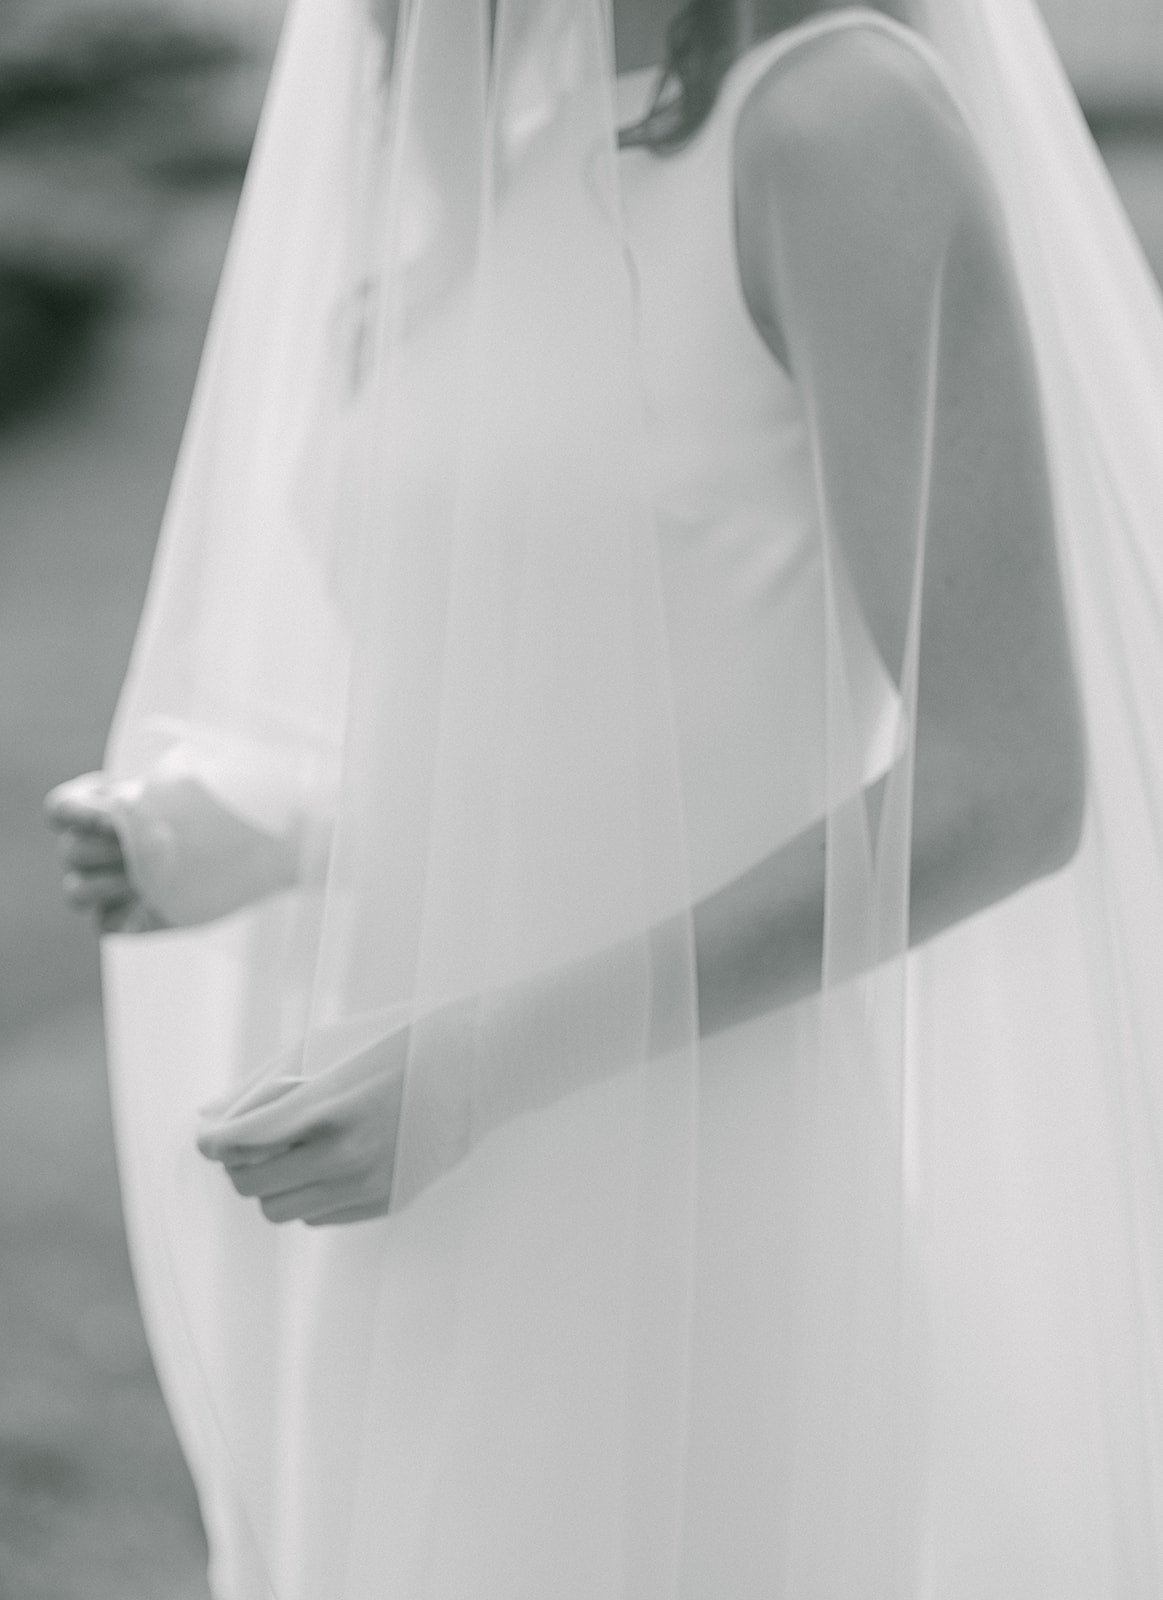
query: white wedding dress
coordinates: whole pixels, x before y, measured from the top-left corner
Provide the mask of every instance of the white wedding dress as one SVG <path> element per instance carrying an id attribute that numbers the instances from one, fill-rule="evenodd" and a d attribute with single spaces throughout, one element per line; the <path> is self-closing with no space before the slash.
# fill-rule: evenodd
<path id="1" fill-rule="evenodd" d="M 345 1229 L 274 1231 L 192 1152 L 198 1082 L 201 1001 L 183 980 L 185 935 L 172 934 L 116 956 L 141 965 L 131 1007 L 111 989 L 110 1018 L 127 1208 L 143 1301 L 161 1375 L 207 1511 L 217 1600 L 624 1600 L 616 1459 L 623 1422 L 623 1323 L 630 1300 L 624 1230 L 629 1085 L 616 1079 L 508 1123 L 398 1216 Z M 1134 1244 L 1094 1054 L 1103 1051 L 1081 999 L 1087 964 L 1060 901 L 1069 888 L 1052 879 L 911 956 L 910 1055 L 923 1066 L 912 1157 L 927 1175 L 918 1246 L 928 1268 L 928 1436 L 920 1440 L 926 1540 L 914 1592 L 930 1600 L 1120 1600 L 1135 1594 L 1149 1558 L 1137 1432 L 1144 1396 L 1133 1386 Z M 756 48 L 730 71 L 709 121 L 685 149 L 664 159 L 630 149 L 619 158 L 633 265 L 695 898 L 726 883 L 821 815 L 821 559 L 806 429 L 796 388 L 760 339 L 742 299 L 735 248 L 731 152 L 741 101 L 798 30 Z M 819 1523 L 812 1546 L 788 1532 L 812 1442 L 792 1377 L 805 1369 L 798 1311 L 813 1282 L 806 1116 L 817 1001 L 807 1001 L 702 1042 L 695 1262 L 679 1592 L 687 1600 L 861 1600 L 859 1526 Z M 891 762 L 896 693 L 858 619 L 851 620 L 868 774 Z M 188 1204 L 208 1217 L 188 1259 L 173 1263 L 165 1211 Z M 620 80 L 626 120 L 643 109 L 647 75 Z M 1058 1030 L 1023 1031 L 1031 995 Z M 866 14 L 840 13 L 807 27 L 877 26 Z M 926 1009 L 954 972 L 960 1004 Z M 156 1041 L 165 1039 L 165 1085 L 156 1079 Z M 175 1165 L 158 1187 L 158 1149 Z"/>

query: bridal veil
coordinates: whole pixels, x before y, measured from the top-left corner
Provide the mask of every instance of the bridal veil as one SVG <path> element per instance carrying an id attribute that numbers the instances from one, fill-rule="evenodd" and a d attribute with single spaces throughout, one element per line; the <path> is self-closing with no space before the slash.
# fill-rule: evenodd
<path id="1" fill-rule="evenodd" d="M 393 1265 L 444 1206 L 445 1300 L 434 1332 L 455 1353 L 460 1329 L 495 1313 L 487 1228 L 442 1198 L 512 1118 L 616 1083 L 621 1133 L 592 1172 L 618 1245 L 595 1355 L 607 1372 L 591 1442 L 609 1478 L 603 1539 L 610 1597 L 673 1600 L 679 1594 L 698 1127 L 699 1044 L 687 844 L 635 342 L 636 284 L 622 234 L 610 18 L 602 0 L 499 0 L 405 0 L 392 20 L 363 0 L 293 0 L 216 310 L 108 766 L 140 799 L 135 864 L 178 928 L 105 943 L 111 1048 L 128 1217 L 158 1368 L 221 1548 L 222 1592 L 297 1594 L 371 1596 L 359 1526 L 400 1520 L 398 1594 L 429 1594 L 431 1463 L 418 1445 L 391 1493 L 375 1470 L 379 1334 Z M 1149 1600 L 1163 1582 L 1163 1266 L 1163 695 L 1163 462 L 1163 324 L 1158 297 L 1029 0 L 925 0 L 914 22 L 981 143 L 1003 205 L 1037 355 L 1089 759 L 1085 839 L 1066 871 L 908 955 L 911 780 L 940 318 L 918 333 L 912 444 L 894 466 L 912 510 L 905 635 L 887 739 L 874 740 L 854 657 L 852 604 L 820 491 L 826 586 L 819 621 L 818 813 L 828 820 L 823 985 L 803 1024 L 812 1071 L 802 1285 L 792 1383 L 798 1444 L 789 1522 L 788 1595 L 936 1596 L 933 1549 L 957 1535 L 958 1499 L 1019 1454 L 1051 1473 L 1066 1441 L 1031 1402 L 1004 1439 L 973 1434 L 974 1361 L 942 1332 L 951 1306 L 1005 1352 L 1011 1315 L 1036 1368 L 1039 1305 L 1057 1297 L 1076 1342 L 1077 1415 L 1106 1532 L 1088 1594 Z M 266 1225 L 193 1150 L 199 1105 L 270 1072 L 315 1074 L 405 1025 L 410 1039 L 392 1216 L 311 1236 Z M 294 855 L 294 870 L 261 902 L 182 861 L 172 811 L 193 784 Z M 290 1437 L 334 1489 L 334 1551 L 300 1549 Z M 470 1069 L 449 1072 L 443 1030 L 451 1004 L 478 1017 Z M 938 1243 L 953 1210 L 981 1249 L 950 1262 Z M 396 1396 L 392 1425 L 407 1433 L 440 1397 Z M 996 1592 L 1033 1593 L 1011 1569 Z"/>

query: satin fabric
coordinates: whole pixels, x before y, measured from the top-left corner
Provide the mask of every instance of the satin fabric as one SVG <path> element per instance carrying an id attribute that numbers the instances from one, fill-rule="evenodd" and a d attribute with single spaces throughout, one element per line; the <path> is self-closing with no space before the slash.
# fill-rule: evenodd
<path id="1" fill-rule="evenodd" d="M 221 1599 L 407 1596 L 903 1596 L 1150 1596 L 1158 1580 L 1158 1007 L 1149 971 L 1159 904 L 1152 696 L 1157 662 L 1151 430 L 1163 390 L 1159 313 L 1031 10 L 1010 0 L 936 0 L 923 24 L 941 54 L 870 12 L 836 12 L 768 43 L 735 65 L 701 134 L 677 156 L 613 155 L 612 130 L 647 85 L 609 82 L 608 31 L 589 10 L 514 8 L 501 29 L 491 111 L 469 53 L 441 53 L 450 11 L 415 8 L 392 65 L 369 49 L 365 15 L 304 2 L 293 17 L 213 335 L 149 611 L 112 749 L 130 849 L 147 873 L 151 837 L 180 892 L 209 879 L 181 865 L 182 820 L 157 772 L 193 774 L 203 792 L 299 853 L 294 886 L 222 919 L 107 947 L 110 1029 L 127 1207 L 150 1336 L 207 1514 Z M 1038 348 L 1091 751 L 1088 834 L 1072 868 L 903 959 L 920 544 L 907 657 L 896 682 L 874 652 L 829 528 L 805 397 L 770 358 L 741 303 L 731 207 L 734 121 L 747 90 L 784 50 L 845 27 L 886 29 L 951 85 L 984 147 L 1003 198 Z M 397 1214 L 353 1229 L 272 1231 L 191 1150 L 200 1102 L 288 1055 L 311 1073 L 404 1023 L 415 1028 Z M 687 905 L 820 815 L 829 819 L 824 995 L 699 1043 Z M 443 1077 L 439 1001 L 480 987 L 522 996 L 527 978 L 599 957 L 581 1008 L 520 1009 L 500 1056 L 482 1045 L 470 1086 Z M 926 393 L 921 385 L 911 492 L 924 534 Z M 574 701 L 542 693 L 575 658 L 589 663 Z M 859 791 L 892 769 L 878 836 Z M 468 149 L 489 151 L 481 191 L 454 176 Z M 561 282 L 595 296 L 589 320 L 560 311 Z M 1080 301 L 1062 299 L 1085 258 Z"/>

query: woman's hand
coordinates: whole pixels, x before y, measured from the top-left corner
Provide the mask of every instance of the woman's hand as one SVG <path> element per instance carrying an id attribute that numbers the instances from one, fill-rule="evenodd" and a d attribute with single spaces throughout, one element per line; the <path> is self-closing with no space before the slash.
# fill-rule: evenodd
<path id="1" fill-rule="evenodd" d="M 266 1078 L 224 1111 L 218 1106 L 207 1107 L 197 1146 L 205 1157 L 221 1163 L 239 1195 L 259 1200 L 264 1215 L 275 1224 L 299 1220 L 313 1226 L 357 1222 L 385 1215 L 389 1211 L 409 1036 L 403 1028 L 315 1078 Z"/>
<path id="2" fill-rule="evenodd" d="M 130 879 L 122 847 L 107 804 L 107 782 L 102 772 L 88 774 L 57 787 L 45 799 L 45 814 L 48 825 L 57 835 L 57 856 L 64 871 L 63 892 L 67 903 L 78 911 L 93 913 L 100 934 L 150 931 L 166 925 L 146 904 Z"/>
<path id="3" fill-rule="evenodd" d="M 104 772 L 90 773 L 54 789 L 44 802 L 48 823 L 59 835 L 58 852 L 66 872 L 64 896 L 77 909 L 94 911 L 101 933 L 137 933 L 166 928 L 186 928 L 217 920 L 300 883 L 309 820 L 294 781 L 256 749 L 245 774 L 270 807 L 274 794 L 275 823 L 269 828 L 251 820 L 215 792 L 214 780 L 225 772 L 239 788 L 238 775 L 224 762 L 206 761 L 204 775 L 190 749 L 180 745 L 142 778 L 114 783 Z"/>

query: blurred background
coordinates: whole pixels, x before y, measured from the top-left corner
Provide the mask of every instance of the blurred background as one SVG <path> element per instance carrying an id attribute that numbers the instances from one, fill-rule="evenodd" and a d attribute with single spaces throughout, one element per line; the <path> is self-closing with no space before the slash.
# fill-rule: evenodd
<path id="1" fill-rule="evenodd" d="M 159 1396 L 138 1320 L 120 1221 L 103 1072 L 95 943 L 87 927 L 62 909 L 50 842 L 40 822 L 41 797 L 54 783 L 97 766 L 142 598 L 158 522 L 266 74 L 282 0 L 0 0 L 0 1600 L 206 1600 L 203 1541 L 194 1500 Z M 1093 127 L 1155 270 L 1163 273 L 1163 0 L 1042 0 Z"/>

